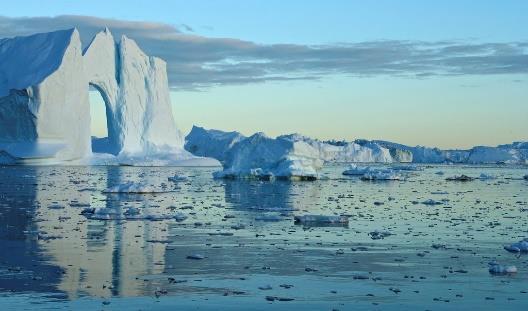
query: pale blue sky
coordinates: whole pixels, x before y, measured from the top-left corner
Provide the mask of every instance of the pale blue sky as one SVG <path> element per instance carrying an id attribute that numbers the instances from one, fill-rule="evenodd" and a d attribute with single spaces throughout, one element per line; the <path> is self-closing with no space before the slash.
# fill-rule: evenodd
<path id="1" fill-rule="evenodd" d="M 328 70 L 316 79 L 243 83 L 223 83 L 198 89 L 175 89 L 172 93 L 175 118 L 181 130 L 187 132 L 193 124 L 227 130 L 238 130 L 246 134 L 263 131 L 271 135 L 296 132 L 319 138 L 352 139 L 356 138 L 385 139 L 413 145 L 419 144 L 448 148 L 505 143 L 515 140 L 528 140 L 528 94 L 527 21 L 528 1 L 315 1 L 72 1 L 56 0 L 52 1 L 20 1 L 3 3 L 1 15 L 9 17 L 54 16 L 68 14 L 169 24 L 186 33 L 211 38 L 234 38 L 265 45 L 288 43 L 303 45 L 328 45 L 388 40 L 433 42 L 448 41 L 479 43 L 523 43 L 525 51 L 515 59 L 516 70 L 491 74 L 486 70 L 480 70 L 481 62 L 472 69 L 466 64 L 452 74 L 419 78 L 393 74 L 375 74 L 364 77 L 365 69 L 334 73 L 337 68 L 319 67 L 309 70 Z M 104 133 L 103 110 L 100 102 L 94 110 L 94 133 Z"/>

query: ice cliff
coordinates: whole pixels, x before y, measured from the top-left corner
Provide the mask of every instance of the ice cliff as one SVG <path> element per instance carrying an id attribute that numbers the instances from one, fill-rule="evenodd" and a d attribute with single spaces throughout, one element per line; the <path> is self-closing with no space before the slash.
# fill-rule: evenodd
<path id="1" fill-rule="evenodd" d="M 76 29 L 66 30 L 0 40 L 0 152 L 3 163 L 60 163 L 69 162 L 95 163 L 101 156 L 92 156 L 90 130 L 90 108 L 88 94 L 90 86 L 99 91 L 105 101 L 107 119 L 108 137 L 95 143 L 99 152 L 112 154 L 104 157 L 106 163 L 153 165 L 217 165 L 217 160 L 199 158 L 183 149 L 183 139 L 173 119 L 165 62 L 158 58 L 146 55 L 134 41 L 123 35 L 117 44 L 108 29 L 98 33 L 83 52 L 79 34 Z"/>

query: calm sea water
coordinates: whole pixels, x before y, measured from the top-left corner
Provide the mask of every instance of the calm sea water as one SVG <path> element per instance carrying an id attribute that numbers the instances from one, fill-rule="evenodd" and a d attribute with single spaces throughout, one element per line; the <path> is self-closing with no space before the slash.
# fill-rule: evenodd
<path id="1" fill-rule="evenodd" d="M 322 172 L 327 179 L 310 182 L 228 181 L 211 179 L 212 168 L 89 167 L 0 167 L 0 310 L 46 309 L 85 310 L 226 310 L 356 310 L 461 309 L 476 307 L 482 310 L 525 310 L 528 306 L 528 257 L 507 253 L 502 247 L 528 237 L 528 181 L 521 179 L 528 171 L 527 167 L 489 166 L 425 166 L 423 171 L 413 172 L 406 181 L 368 182 L 341 175 L 345 166 L 328 166 Z M 87 218 L 79 213 L 88 206 L 122 211 L 136 206 L 146 213 L 161 215 L 183 213 L 189 217 L 184 221 L 168 220 L 96 220 Z M 349 215 L 349 226 L 306 226 L 294 224 L 293 216 L 306 214 Z M 138 195 L 102 193 L 105 189 L 128 181 L 143 181 L 164 192 Z M 515 276 L 493 276 L 488 273 L 488 264 L 492 259 L 506 265 L 515 265 L 519 271 Z M 448 182 L 444 178 L 461 173 L 476 177 L 483 173 L 494 175 L 497 179 L 466 182 Z M 167 178 L 176 174 L 187 174 L 187 181 L 172 184 Z M 376 230 L 387 231 L 393 235 L 374 240 L 369 233 Z M 427 205 L 420 203 L 429 199 L 443 202 L 437 205 Z M 202 254 L 203 260 L 187 259 L 187 255 Z M 260 221 L 263 215 L 274 221 Z"/>

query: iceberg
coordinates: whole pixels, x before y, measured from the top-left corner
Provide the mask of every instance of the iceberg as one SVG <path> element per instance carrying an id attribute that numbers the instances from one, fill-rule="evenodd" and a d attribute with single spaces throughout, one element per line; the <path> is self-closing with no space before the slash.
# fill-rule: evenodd
<path id="1" fill-rule="evenodd" d="M 407 151 L 412 153 L 412 162 L 417 163 L 457 163 L 480 164 L 528 164 L 528 142 L 514 142 L 511 144 L 499 145 L 495 147 L 483 146 L 476 146 L 467 150 L 442 150 L 438 148 L 433 148 L 421 146 L 413 147 L 387 141 L 376 140 L 373 141 L 386 148 L 396 148 Z"/>
<path id="2" fill-rule="evenodd" d="M 303 143 L 310 146 L 312 150 L 310 152 L 317 155 L 317 157 L 323 161 L 337 163 L 360 162 L 370 163 L 371 162 L 389 163 L 398 162 L 412 162 L 412 154 L 407 151 L 395 148 L 391 149 L 386 148 L 374 142 L 363 141 L 349 142 L 321 141 L 296 133 L 292 134 L 278 136 L 277 139 Z M 192 131 L 185 137 L 185 149 L 197 156 L 211 157 L 223 162 L 236 144 L 248 138 L 238 132 L 227 132 L 211 129 L 208 130 L 198 126 L 193 126 Z"/>
<path id="3" fill-rule="evenodd" d="M 298 134 L 281 135 L 273 139 L 262 133 L 257 133 L 248 138 L 237 132 L 225 132 L 218 130 L 207 130 L 201 127 L 195 126 L 185 138 L 185 149 L 197 156 L 212 157 L 223 163 L 224 170 L 214 174 L 218 178 L 229 178 L 252 177 L 263 179 L 278 178 L 301 179 L 316 179 L 318 171 L 325 162 L 343 163 L 348 162 L 371 162 L 392 163 L 399 160 L 403 162 L 410 161 L 410 154 L 403 151 L 392 151 L 375 143 L 364 141 L 360 143 L 353 142 L 340 144 L 333 142 L 324 142 Z M 399 154 L 397 160 L 392 156 L 391 152 Z"/>
<path id="4" fill-rule="evenodd" d="M 162 59 L 146 55 L 132 39 L 123 35 L 117 43 L 108 29 L 99 32 L 83 51 L 78 29 L 71 29 L 20 37 L 0 39 L 0 160 L 7 164 L 59 164 L 63 163 L 96 164 L 101 160 L 103 164 L 114 163 L 132 165 L 201 165 L 219 165 L 218 161 L 195 156 L 183 149 L 183 138 L 174 121 L 170 100 L 166 64 Z M 90 134 L 90 108 L 88 96 L 91 87 L 101 93 L 106 108 L 108 137 L 104 139 L 97 139 L 93 143 Z M 108 157 L 93 157 L 92 145 L 99 151 L 115 156 L 115 162 Z"/>
<path id="5" fill-rule="evenodd" d="M 295 140 L 282 137 L 271 138 L 262 133 L 257 133 L 235 144 L 229 151 L 223 163 L 224 170 L 214 174 L 214 178 L 246 178 L 269 179 L 277 178 L 281 179 L 300 180 L 313 180 L 317 178 L 318 171 L 322 166 L 324 161 L 320 159 L 318 150 L 317 150 L 302 140 Z"/>
<path id="6" fill-rule="evenodd" d="M 184 148 L 188 151 L 197 156 L 210 157 L 223 162 L 229 150 L 238 142 L 246 138 L 245 136 L 238 132 L 226 132 L 212 129 L 208 130 L 198 126 L 193 126 L 189 134 L 185 138 L 185 143 Z"/>

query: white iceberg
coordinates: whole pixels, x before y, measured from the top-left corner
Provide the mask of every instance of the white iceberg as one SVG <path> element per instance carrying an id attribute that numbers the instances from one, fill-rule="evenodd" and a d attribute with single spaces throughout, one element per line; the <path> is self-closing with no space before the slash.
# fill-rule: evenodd
<path id="1" fill-rule="evenodd" d="M 412 153 L 394 148 L 392 149 L 385 148 L 376 143 L 363 140 L 354 142 L 342 142 L 329 141 L 325 142 L 314 139 L 298 134 L 281 135 L 276 138 L 277 140 L 290 141 L 296 143 L 303 143 L 310 148 L 310 157 L 316 157 L 325 162 L 345 163 L 346 162 L 378 162 L 382 163 L 403 162 L 412 162 Z M 239 143 L 249 139 L 238 132 L 226 132 L 218 130 L 207 130 L 201 127 L 194 126 L 190 133 L 185 138 L 186 142 L 185 149 L 198 156 L 211 157 L 223 162 L 229 157 L 230 153 L 238 150 L 234 147 Z"/>
<path id="2" fill-rule="evenodd" d="M 296 141 L 279 137 L 275 139 L 268 137 L 262 133 L 257 133 L 235 144 L 227 156 L 223 164 L 224 170 L 214 174 L 214 178 L 248 178 L 271 179 L 275 178 L 286 179 L 292 179 L 311 180 L 316 179 L 318 175 L 318 171 L 322 166 L 324 162 L 319 157 L 318 151 L 308 144 L 303 141 Z"/>
<path id="3" fill-rule="evenodd" d="M 108 28 L 95 36 L 87 48 L 83 52 L 79 33 L 75 28 L 23 37 L 0 39 L 0 161 L 9 164 L 55 164 L 68 163 L 91 164 L 164 165 L 186 165 L 187 161 L 197 166 L 203 160 L 207 166 L 218 161 L 196 157 L 183 149 L 183 139 L 175 124 L 172 113 L 165 61 L 146 55 L 134 41 L 123 35 L 117 44 Z M 100 92 L 106 106 L 108 139 L 96 141 L 95 148 L 116 157 L 115 162 L 110 156 L 92 157 L 90 130 L 90 106 L 88 96 L 90 87 Z"/>
<path id="4" fill-rule="evenodd" d="M 216 159 L 223 162 L 229 150 L 238 142 L 246 138 L 246 137 L 238 132 L 226 132 L 212 129 L 208 130 L 204 129 L 203 127 L 193 126 L 192 130 L 185 138 L 185 149 L 195 155 L 198 156 L 208 157 Z"/>

